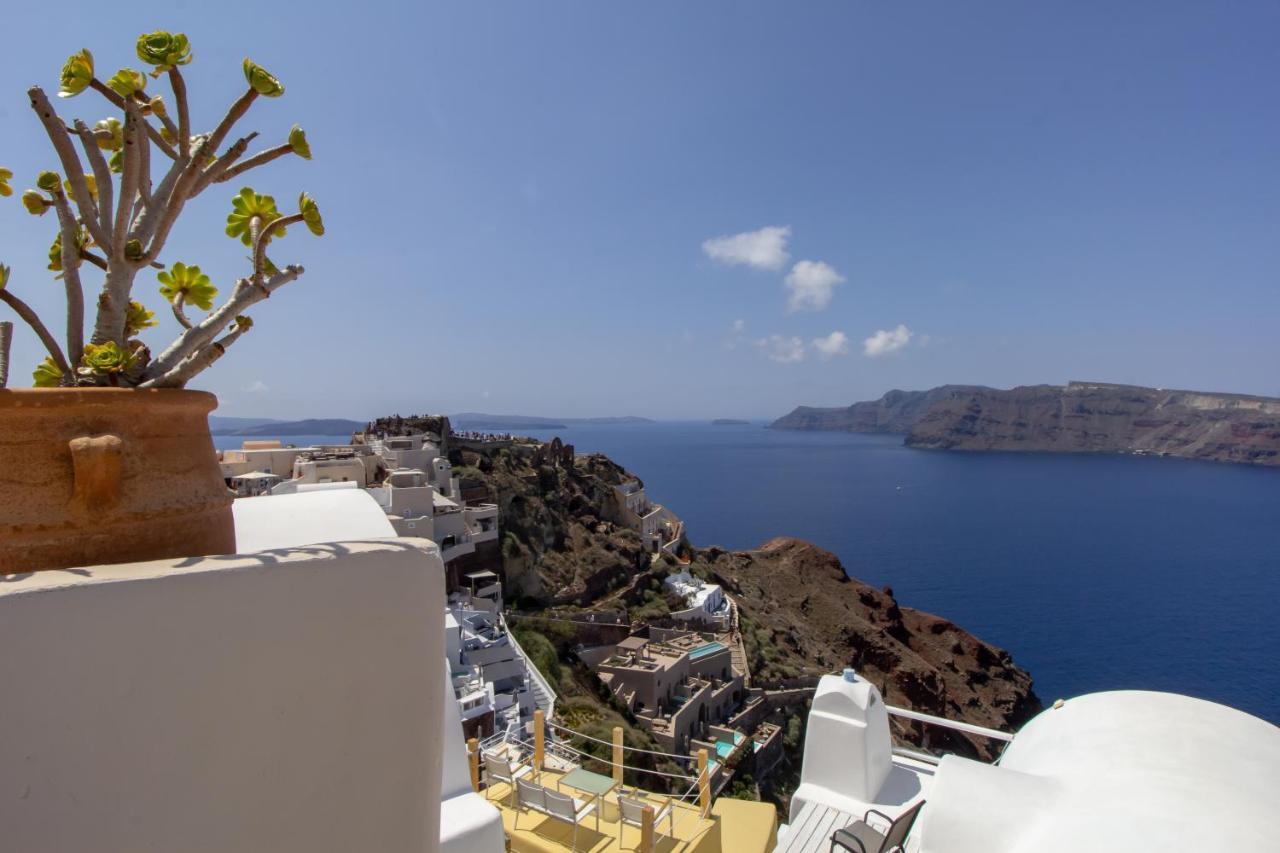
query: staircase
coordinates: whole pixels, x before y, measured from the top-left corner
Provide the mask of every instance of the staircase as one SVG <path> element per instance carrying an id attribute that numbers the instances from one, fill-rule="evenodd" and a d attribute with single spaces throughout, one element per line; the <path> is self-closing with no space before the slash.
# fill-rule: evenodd
<path id="1" fill-rule="evenodd" d="M 742 674 L 744 679 L 744 686 L 750 687 L 751 681 L 751 675 L 746 654 L 739 627 L 739 617 L 737 604 L 732 597 L 725 595 L 730 604 L 731 660 L 731 666 L 734 671 Z"/>

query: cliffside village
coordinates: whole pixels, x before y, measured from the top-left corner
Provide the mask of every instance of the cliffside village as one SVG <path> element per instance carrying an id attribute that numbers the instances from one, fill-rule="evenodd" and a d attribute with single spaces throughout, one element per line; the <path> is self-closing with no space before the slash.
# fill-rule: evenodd
<path id="1" fill-rule="evenodd" d="M 226 485 L 246 498 L 338 489 L 365 489 L 378 501 L 398 535 L 426 538 L 438 544 L 445 562 L 449 596 L 445 621 L 447 658 L 465 735 L 482 743 L 532 730 L 535 710 L 554 724 L 557 695 L 510 631 L 503 602 L 499 509 L 483 484 L 457 477 L 448 458 L 451 447 L 478 450 L 508 448 L 572 466 L 575 450 L 569 445 L 504 435 L 452 433 L 446 419 L 438 417 L 438 432 L 388 428 L 384 421 L 372 423 L 348 445 L 287 446 L 276 440 L 246 440 L 240 449 L 220 451 L 219 460 Z M 632 624 L 620 613 L 592 622 L 587 642 L 575 648 L 578 656 L 667 753 L 693 758 L 703 749 L 708 754 L 713 788 L 719 793 L 739 772 L 764 779 L 783 757 L 780 726 L 764 721 L 770 708 L 763 691 L 753 688 L 734 601 L 717 585 L 703 581 L 681 567 L 664 578 L 664 592 L 685 606 L 656 621 Z M 669 509 L 648 499 L 642 484 L 633 480 L 613 487 L 614 518 L 637 533 L 656 561 L 678 554 L 685 539 L 684 523 Z"/>

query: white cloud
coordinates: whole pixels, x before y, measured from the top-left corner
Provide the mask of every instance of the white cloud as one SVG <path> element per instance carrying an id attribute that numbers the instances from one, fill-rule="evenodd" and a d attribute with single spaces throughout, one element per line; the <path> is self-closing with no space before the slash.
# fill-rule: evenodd
<path id="1" fill-rule="evenodd" d="M 830 302 L 834 286 L 846 280 L 832 266 L 822 261 L 803 260 L 796 263 L 785 279 L 785 286 L 790 292 L 788 311 L 810 310 L 819 311 L 825 309 Z"/>
<path id="2" fill-rule="evenodd" d="M 840 331 L 833 331 L 829 336 L 812 339 L 811 344 L 818 352 L 820 358 L 828 360 L 838 355 L 846 355 L 849 351 L 849 341 L 846 335 Z"/>
<path id="3" fill-rule="evenodd" d="M 769 359 L 781 363 L 797 363 L 803 361 L 805 357 L 805 346 L 803 340 L 798 337 L 787 337 L 776 334 L 764 338 L 758 339 L 755 345 L 764 351 Z"/>
<path id="4" fill-rule="evenodd" d="M 864 355 L 874 358 L 900 351 L 909 344 L 913 334 L 905 325 L 900 324 L 894 330 L 879 330 L 863 341 Z"/>
<path id="5" fill-rule="evenodd" d="M 784 266 L 790 257 L 785 248 L 791 233 L 791 226 L 767 226 L 755 231 L 717 237 L 705 240 L 702 244 L 702 249 L 711 259 L 730 265 L 748 265 L 757 269 L 778 270 Z"/>
<path id="6" fill-rule="evenodd" d="M 251 393 L 264 393 L 269 390 L 268 386 L 261 380 L 254 380 L 250 385 L 245 388 L 245 391 Z"/>
<path id="7" fill-rule="evenodd" d="M 724 341 L 724 347 L 728 350 L 735 350 L 737 346 L 743 342 L 746 329 L 746 322 L 742 319 L 735 319 L 731 325 L 730 330 Z"/>

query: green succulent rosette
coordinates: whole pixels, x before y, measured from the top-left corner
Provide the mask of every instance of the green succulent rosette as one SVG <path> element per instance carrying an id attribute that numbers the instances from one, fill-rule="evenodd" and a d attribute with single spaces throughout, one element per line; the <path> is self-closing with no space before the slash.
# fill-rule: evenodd
<path id="1" fill-rule="evenodd" d="M 13 190 L 9 183 L 13 176 L 12 171 L 6 168 L 0 168 L 0 196 L 8 197 L 13 195 Z"/>
<path id="2" fill-rule="evenodd" d="M 59 97 L 67 98 L 76 96 L 88 88 L 94 77 L 94 64 L 93 57 L 88 49 L 84 49 L 69 57 L 61 70 L 60 79 Z"/>
<path id="3" fill-rule="evenodd" d="M 233 210 L 227 219 L 226 234 L 231 237 L 238 237 L 244 245 L 249 246 L 252 242 L 252 223 L 256 217 L 259 221 L 260 227 L 265 227 L 281 217 L 273 196 L 255 193 L 251 188 L 245 187 L 232 199 Z M 282 237 L 285 233 L 283 226 L 272 230 L 271 237 Z"/>
<path id="4" fill-rule="evenodd" d="M 39 188 L 48 192 L 52 192 L 59 188 L 61 182 L 61 178 L 56 172 L 48 171 L 43 171 L 38 174 L 36 183 Z"/>
<path id="5" fill-rule="evenodd" d="M 0 290 L 4 290 L 7 285 L 11 271 L 9 267 L 3 264 L 0 264 Z"/>
<path id="6" fill-rule="evenodd" d="M 94 136 L 99 149 L 119 152 L 123 147 L 123 124 L 113 116 L 97 122 L 94 127 Z"/>
<path id="7" fill-rule="evenodd" d="M 51 357 L 46 356 L 33 372 L 33 385 L 38 388 L 57 387 L 61 385 L 63 373 Z"/>
<path id="8" fill-rule="evenodd" d="M 172 34 L 166 31 L 162 30 L 140 35 L 136 44 L 136 54 L 140 60 L 155 67 L 153 75 L 158 75 L 174 67 L 189 64 L 192 58 L 190 44 L 185 34 L 181 33 Z"/>
<path id="9" fill-rule="evenodd" d="M 260 95 L 267 97 L 278 97 L 284 94 L 285 87 L 277 78 L 246 57 L 243 63 L 244 75 L 249 86 Z"/>
<path id="10" fill-rule="evenodd" d="M 122 68 L 106 82 L 107 86 L 122 97 L 129 98 L 136 93 L 144 91 L 146 84 L 146 75 L 139 71 L 129 68 Z"/>
<path id="11" fill-rule="evenodd" d="M 108 161 L 108 168 L 112 173 L 119 174 L 123 172 L 123 151 L 117 151 L 112 154 Z"/>
<path id="12" fill-rule="evenodd" d="M 299 210 L 308 229 L 316 236 L 322 236 L 325 232 L 324 226 L 318 205 L 313 198 L 306 193 L 302 193 L 299 197 Z"/>
<path id="13" fill-rule="evenodd" d="M 195 265 L 186 265 L 178 261 L 172 265 L 169 270 L 157 273 L 157 279 L 161 282 L 160 292 L 172 305 L 180 294 L 185 304 L 194 305 L 206 311 L 212 309 L 212 303 L 218 292 L 217 287 L 212 284 L 209 276 L 202 273 L 200 267 Z"/>
<path id="14" fill-rule="evenodd" d="M 242 315 L 237 315 L 235 318 L 235 322 L 238 329 L 242 331 L 249 331 L 253 326 L 253 321 L 250 317 Z"/>
<path id="15" fill-rule="evenodd" d="M 294 125 L 290 131 L 288 141 L 293 152 L 304 159 L 310 160 L 312 156 L 305 132 L 299 125 Z"/>
<path id="16" fill-rule="evenodd" d="M 154 313 L 145 308 L 142 304 L 136 301 L 129 301 L 125 322 L 125 334 L 126 338 L 132 337 L 143 329 L 157 326 Z"/>
<path id="17" fill-rule="evenodd" d="M 131 368 L 137 359 L 137 350 L 120 348 L 114 341 L 108 341 L 101 344 L 87 344 L 77 370 L 78 374 L 89 377 L 117 377 Z"/>
<path id="18" fill-rule="evenodd" d="M 33 189 L 27 189 L 22 195 L 21 200 L 28 213 L 32 215 L 41 216 L 46 212 L 51 203 L 39 192 Z"/>

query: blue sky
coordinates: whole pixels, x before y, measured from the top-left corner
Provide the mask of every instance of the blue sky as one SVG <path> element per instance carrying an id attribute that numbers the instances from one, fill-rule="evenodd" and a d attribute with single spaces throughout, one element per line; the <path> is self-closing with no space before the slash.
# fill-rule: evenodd
<path id="1" fill-rule="evenodd" d="M 304 188 L 320 200 L 329 234 L 318 240 L 295 228 L 272 258 L 305 264 L 308 274 L 253 311 L 256 327 L 193 385 L 217 392 L 225 415 L 366 417 L 390 411 L 488 411 L 561 416 L 637 414 L 655 417 L 777 416 L 797 404 L 840 405 L 899 389 L 958 382 L 1005 386 L 1079 378 L 1280 395 L 1280 214 L 1279 5 L 1272 2 L 988 3 L 279 3 L 256 6 L 250 19 L 225 4 L 169 3 L 151 16 L 62 2 L 56 26 L 32 3 L 6 11 L 7 46 L 0 64 L 1 163 L 13 169 L 19 191 L 54 161 L 24 94 L 33 81 L 54 92 L 64 56 L 83 46 L 94 51 L 100 71 L 138 64 L 131 47 L 139 31 L 164 28 L 188 33 L 197 59 L 187 70 L 198 126 L 212 125 L 243 87 L 238 61 L 247 54 L 285 81 L 285 97 L 258 103 L 242 125 L 281 141 L 294 121 L 306 127 L 316 159 L 284 161 L 246 176 L 253 188 L 290 200 Z M 60 288 L 43 268 L 54 222 L 27 216 L 15 196 L 0 205 L 0 259 L 15 268 L 10 286 L 60 325 Z M 241 246 L 221 233 L 235 185 L 218 185 L 189 207 L 164 260 L 197 263 L 227 287 L 246 267 Z M 90 92 L 59 104 L 64 116 L 98 120 L 110 111 Z M 21 328 L 13 357 L 19 381 L 40 357 L 38 342 Z M 158 308 L 157 283 L 143 275 L 134 294 Z M 169 320 L 147 340 L 162 347 L 177 329 Z"/>

